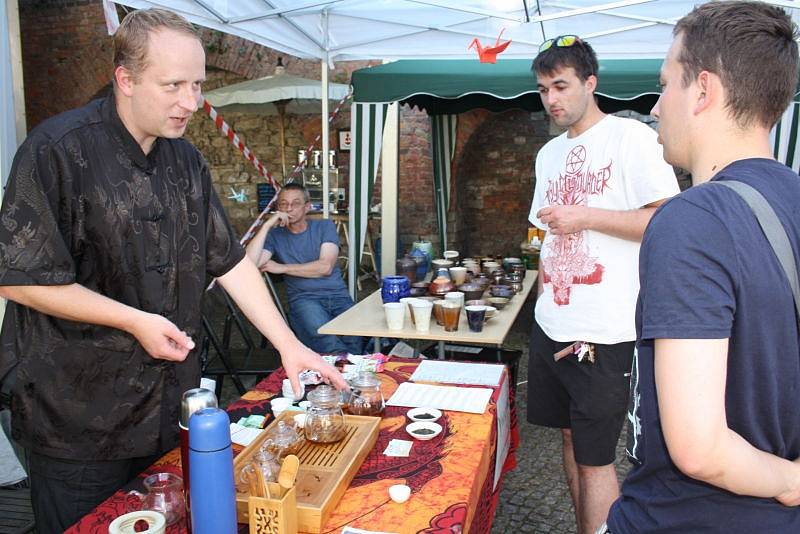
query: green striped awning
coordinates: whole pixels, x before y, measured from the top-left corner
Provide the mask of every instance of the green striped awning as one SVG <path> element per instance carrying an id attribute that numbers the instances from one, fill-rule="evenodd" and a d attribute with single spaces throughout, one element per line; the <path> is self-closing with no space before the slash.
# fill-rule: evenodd
<path id="1" fill-rule="evenodd" d="M 791 168 L 796 172 L 800 172 L 800 150 L 798 150 L 798 121 L 800 121 L 800 103 L 793 102 L 784 113 L 779 121 L 772 130 L 770 138 L 773 146 L 773 154 L 776 159 Z"/>
<path id="2" fill-rule="evenodd" d="M 350 157 L 349 227 L 350 245 L 348 251 L 348 285 L 350 293 L 355 301 L 359 267 L 365 242 L 369 211 L 381 153 L 383 129 L 389 104 L 362 104 L 354 102 L 351 109 L 351 131 L 355 141 L 352 147 Z"/>

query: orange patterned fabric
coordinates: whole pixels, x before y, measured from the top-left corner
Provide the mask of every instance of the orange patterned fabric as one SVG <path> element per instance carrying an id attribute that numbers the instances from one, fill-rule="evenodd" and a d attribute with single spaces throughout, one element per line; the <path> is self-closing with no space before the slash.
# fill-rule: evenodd
<path id="1" fill-rule="evenodd" d="M 409 458 L 385 457 L 383 452 L 391 439 L 412 440 L 405 431 L 407 408 L 387 407 L 381 425 L 378 440 L 324 526 L 323 532 L 338 533 L 346 525 L 362 529 L 401 533 L 451 534 L 455 532 L 486 534 L 490 531 L 501 485 L 493 489 L 496 450 L 498 386 L 495 390 L 486 413 L 480 415 L 447 411 L 438 422 L 445 428 L 441 435 L 429 441 L 415 441 Z M 227 409 L 233 421 L 250 413 L 269 414 L 269 399 L 279 392 L 284 374 L 278 371 L 263 381 Z M 124 487 L 69 530 L 69 534 L 106 534 L 110 522 L 125 511 Z M 380 373 L 383 394 L 388 399 L 401 383 L 408 380 L 418 363 L 397 359 L 387 362 L 384 372 Z M 180 475 L 180 450 L 174 449 L 143 473 L 142 477 L 153 472 L 168 471 Z M 389 498 L 388 489 L 392 484 L 406 484 L 411 487 L 411 498 L 404 504 L 396 504 Z M 503 468 L 503 473 L 515 467 L 514 451 L 518 442 L 515 414 L 511 412 L 511 447 Z M 169 534 L 187 532 L 181 525 L 168 529 Z M 241 447 L 234 445 L 234 454 L 241 452 Z M 241 525 L 243 533 L 247 531 L 246 525 Z"/>

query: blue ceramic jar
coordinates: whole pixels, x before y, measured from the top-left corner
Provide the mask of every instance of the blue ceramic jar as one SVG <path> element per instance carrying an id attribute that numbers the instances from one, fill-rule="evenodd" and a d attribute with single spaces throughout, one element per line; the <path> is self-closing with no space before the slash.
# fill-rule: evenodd
<path id="1" fill-rule="evenodd" d="M 381 294 L 383 303 L 394 302 L 399 302 L 400 298 L 410 297 L 410 282 L 408 278 L 404 276 L 387 276 L 382 279 Z"/>

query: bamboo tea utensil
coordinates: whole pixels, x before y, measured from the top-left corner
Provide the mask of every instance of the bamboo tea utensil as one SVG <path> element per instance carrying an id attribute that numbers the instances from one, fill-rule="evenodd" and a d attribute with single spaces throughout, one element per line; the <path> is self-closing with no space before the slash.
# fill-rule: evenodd
<path id="1" fill-rule="evenodd" d="M 289 455 L 285 457 L 278 477 L 278 482 L 283 490 L 290 490 L 294 485 L 298 470 L 299 470 L 299 458 L 294 455 Z"/>
<path id="2" fill-rule="evenodd" d="M 258 468 L 254 468 L 248 475 L 247 477 L 249 488 L 250 495 L 256 497 L 266 497 L 261 491 L 260 477 L 263 477 L 263 475 Z"/>
<path id="3" fill-rule="evenodd" d="M 268 484 L 261 469 L 257 468 L 255 471 L 258 483 L 258 496 L 262 497 L 271 498 Z"/>

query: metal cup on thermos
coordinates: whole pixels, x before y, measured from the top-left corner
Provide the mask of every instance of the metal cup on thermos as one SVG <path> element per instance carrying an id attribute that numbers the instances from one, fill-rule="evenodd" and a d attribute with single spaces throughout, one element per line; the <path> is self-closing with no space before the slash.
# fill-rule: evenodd
<path id="1" fill-rule="evenodd" d="M 181 409 L 179 425 L 180 438 L 181 463 L 184 488 L 188 509 L 189 505 L 190 483 L 189 440 L 189 421 L 191 416 L 196 412 L 202 409 L 210 407 L 218 407 L 217 398 L 213 391 L 203 388 L 193 388 L 183 393 L 181 401 Z"/>

